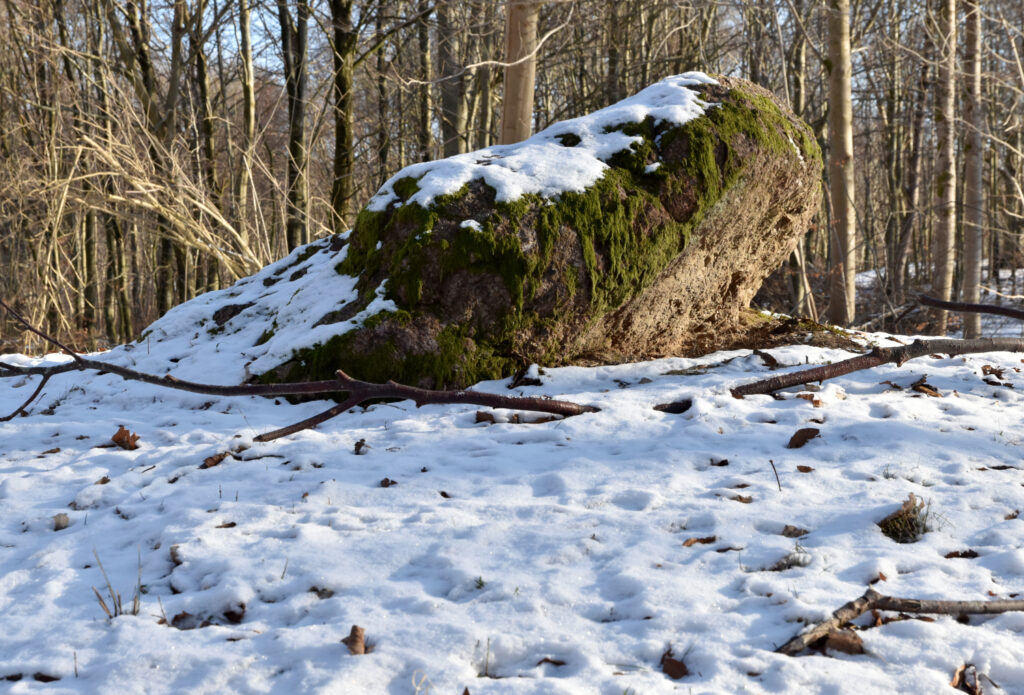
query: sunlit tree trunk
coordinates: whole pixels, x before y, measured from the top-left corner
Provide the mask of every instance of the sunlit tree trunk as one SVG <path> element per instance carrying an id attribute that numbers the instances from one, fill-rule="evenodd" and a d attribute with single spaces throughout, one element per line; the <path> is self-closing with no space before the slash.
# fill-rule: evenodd
<path id="1" fill-rule="evenodd" d="M 508 0 L 507 9 L 505 61 L 510 64 L 505 68 L 503 107 L 501 130 L 501 144 L 508 144 L 521 141 L 529 137 L 532 131 L 532 123 L 536 66 L 537 33 L 540 3 L 527 0 Z"/>
<path id="2" fill-rule="evenodd" d="M 288 140 L 288 159 L 286 169 L 287 201 L 286 208 L 286 244 L 289 251 L 307 242 L 309 238 L 308 217 L 308 149 L 305 124 L 308 82 L 307 57 L 308 23 L 310 9 L 306 0 L 297 0 L 296 15 L 293 19 L 286 0 L 278 0 L 277 4 L 280 28 L 285 77 L 289 131 Z"/>
<path id="3" fill-rule="evenodd" d="M 956 87 L 956 0 L 939 0 L 939 12 L 936 42 L 938 60 L 938 91 L 934 116 L 936 126 L 938 153 L 935 192 L 935 203 L 937 218 L 933 243 L 932 294 L 943 300 L 950 300 L 952 292 L 954 266 L 956 211 L 956 171 L 954 129 Z M 948 312 L 936 309 L 932 314 L 937 335 L 945 334 L 947 330 Z"/>
<path id="4" fill-rule="evenodd" d="M 352 197 L 354 158 L 353 152 L 355 83 L 354 66 L 355 52 L 358 41 L 358 35 L 353 25 L 353 0 L 331 0 L 334 51 L 333 55 L 334 77 L 333 87 L 335 134 L 332 191 L 331 195 L 332 227 L 335 234 L 346 230 L 349 204 Z"/>
<path id="5" fill-rule="evenodd" d="M 848 325 L 853 322 L 855 313 L 856 235 L 856 211 L 854 206 L 855 180 L 852 125 L 851 74 L 849 0 L 830 0 L 828 16 L 829 38 L 828 45 L 829 67 L 829 176 L 833 229 L 831 233 L 831 272 L 829 320 L 838 325 Z"/>
<path id="6" fill-rule="evenodd" d="M 982 75 L 981 12 L 978 0 L 966 0 L 966 53 L 964 117 L 965 126 L 964 141 L 965 174 L 964 189 L 964 255 L 962 289 L 962 301 L 976 304 L 980 299 L 981 260 L 985 210 L 983 187 L 984 152 L 981 131 L 985 123 L 985 118 L 982 108 Z M 979 338 L 981 331 L 980 314 L 968 313 L 963 315 L 964 338 Z"/>

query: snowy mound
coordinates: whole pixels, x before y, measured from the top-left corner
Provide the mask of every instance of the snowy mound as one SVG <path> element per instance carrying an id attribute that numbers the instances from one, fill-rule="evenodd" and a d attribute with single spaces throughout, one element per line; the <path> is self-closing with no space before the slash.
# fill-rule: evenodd
<path id="1" fill-rule="evenodd" d="M 238 384 L 287 360 L 296 349 L 316 343 L 357 327 L 369 316 L 394 309 L 394 304 L 382 297 L 383 290 L 361 311 L 344 320 L 328 324 L 319 322 L 334 309 L 356 298 L 356 278 L 338 273 L 334 267 L 345 257 L 344 237 L 320 240 L 296 249 L 290 255 L 223 290 L 209 292 L 174 308 L 147 328 L 135 343 L 113 349 L 96 358 L 156 374 L 172 374 L 177 378 L 217 384 Z"/>

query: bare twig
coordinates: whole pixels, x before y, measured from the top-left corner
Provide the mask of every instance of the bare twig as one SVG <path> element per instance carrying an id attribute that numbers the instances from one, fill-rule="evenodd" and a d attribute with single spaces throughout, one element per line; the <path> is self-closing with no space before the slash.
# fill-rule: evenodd
<path id="1" fill-rule="evenodd" d="M 894 363 L 898 366 L 911 359 L 932 354 L 946 354 L 952 356 L 975 353 L 1004 351 L 1011 352 L 1024 352 L 1024 339 L 1002 338 L 984 338 L 967 340 L 950 339 L 916 340 L 908 345 L 893 347 L 877 347 L 869 353 L 831 364 L 773 376 L 769 378 L 730 389 L 735 398 L 758 394 L 768 394 L 781 389 L 813 382 L 818 382 L 888 363 Z"/>
<path id="2" fill-rule="evenodd" d="M 995 614 L 1014 611 L 1024 611 L 1024 600 L 964 601 L 934 600 L 924 600 L 889 597 L 869 588 L 862 596 L 845 604 L 832 613 L 831 617 L 792 639 L 774 651 L 778 653 L 793 656 L 831 632 L 839 629 L 861 615 L 872 610 L 883 610 L 916 614 L 964 615 L 969 614 Z"/>
<path id="3" fill-rule="evenodd" d="M 48 381 L 50 379 L 51 375 L 44 374 L 40 382 L 34 391 L 27 400 L 10 414 L 4 417 L 0 418 L 0 422 L 6 422 L 11 420 L 24 412 L 27 407 L 37 398 Z"/>

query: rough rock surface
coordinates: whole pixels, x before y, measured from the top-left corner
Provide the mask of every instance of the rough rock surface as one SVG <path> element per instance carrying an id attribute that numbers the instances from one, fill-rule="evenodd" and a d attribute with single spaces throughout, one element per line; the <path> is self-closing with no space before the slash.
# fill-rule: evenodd
<path id="1" fill-rule="evenodd" d="M 550 196 L 530 192 L 508 201 L 482 177 L 471 180 L 454 193 L 422 199 L 422 164 L 398 174 L 359 216 L 337 272 L 356 276 L 359 298 L 340 305 L 319 323 L 342 322 L 363 311 L 381 293 L 397 307 L 365 319 L 359 327 L 296 352 L 291 360 L 264 374 L 266 381 L 329 378 L 338 367 L 366 380 L 393 380 L 433 387 L 458 387 L 507 375 L 526 364 L 619 361 L 704 352 L 733 344 L 751 320 L 747 307 L 763 279 L 790 255 L 820 203 L 821 156 L 810 129 L 767 91 L 739 78 L 719 78 L 688 87 L 699 94 L 705 114 L 681 124 L 651 118 L 603 127 L 627 136 L 625 148 L 603 159 L 608 166 L 598 180 L 584 189 Z M 581 141 L 570 121 L 545 130 L 549 147 L 575 148 Z"/>

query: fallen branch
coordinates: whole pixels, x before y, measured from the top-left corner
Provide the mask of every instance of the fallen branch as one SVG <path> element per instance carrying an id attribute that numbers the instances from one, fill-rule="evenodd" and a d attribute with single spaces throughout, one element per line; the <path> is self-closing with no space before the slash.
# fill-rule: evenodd
<path id="1" fill-rule="evenodd" d="M 254 439 L 259 442 L 268 442 L 315 426 L 338 415 L 347 410 L 369 400 L 389 399 L 412 400 L 417 407 L 428 404 L 471 404 L 497 408 L 505 408 L 534 411 L 566 416 L 598 411 L 596 407 L 536 397 L 512 397 L 467 390 L 437 391 L 399 384 L 392 381 L 382 384 L 371 383 L 357 380 L 338 370 L 335 391 L 348 392 L 348 396 L 344 401 L 315 416 L 280 429 L 260 435 Z"/>
<path id="2" fill-rule="evenodd" d="M 882 610 L 913 614 L 965 615 L 970 614 L 996 614 L 1014 611 L 1024 611 L 1024 600 L 965 601 L 925 600 L 889 597 L 869 588 L 862 596 L 845 604 L 832 613 L 832 617 L 818 624 L 790 640 L 774 651 L 782 654 L 793 656 L 863 614 L 873 610 Z"/>
<path id="3" fill-rule="evenodd" d="M 946 301 L 925 295 L 920 295 L 919 300 L 920 304 L 935 308 L 964 313 L 981 313 L 999 315 L 1017 319 L 1024 320 L 1024 310 L 987 304 L 966 303 Z"/>
<path id="4" fill-rule="evenodd" d="M 917 340 L 908 345 L 892 347 L 876 347 L 869 353 L 831 364 L 782 374 L 731 389 L 732 395 L 738 399 L 748 395 L 767 394 L 785 388 L 825 380 L 890 363 L 900 366 L 907 361 L 926 355 L 941 354 L 952 356 L 975 353 L 1004 351 L 1009 352 L 1024 352 L 1024 339 L 1004 338 L 982 338 L 966 340 L 951 339 Z"/>
<path id="5" fill-rule="evenodd" d="M 9 420 L 21 413 L 38 397 L 47 381 L 53 376 L 67 372 L 91 370 L 100 373 L 111 373 L 130 381 L 137 381 L 167 388 L 215 396 L 263 396 L 348 394 L 344 401 L 315 416 L 289 426 L 258 436 L 255 441 L 267 442 L 313 427 L 368 400 L 391 399 L 412 399 L 417 407 L 427 404 L 465 404 L 540 412 L 569 417 L 587 412 L 598 412 L 596 407 L 539 397 L 513 397 L 468 390 L 441 391 L 424 389 L 395 383 L 376 384 L 357 380 L 338 370 L 336 379 L 310 382 L 242 385 L 213 385 L 176 379 L 169 375 L 159 376 L 82 356 L 34 327 L 0 298 L 0 306 L 27 329 L 69 354 L 74 360 L 60 365 L 29 367 L 0 362 L 0 378 L 37 375 L 44 377 L 30 398 L 12 414 L 0 421 Z"/>
<path id="6" fill-rule="evenodd" d="M 50 378 L 50 375 L 43 375 L 43 377 L 33 393 L 29 397 L 28 399 L 10 414 L 4 417 L 0 418 L 0 422 L 6 422 L 16 417 L 20 414 L 24 412 L 27 407 L 37 398 Z"/>

